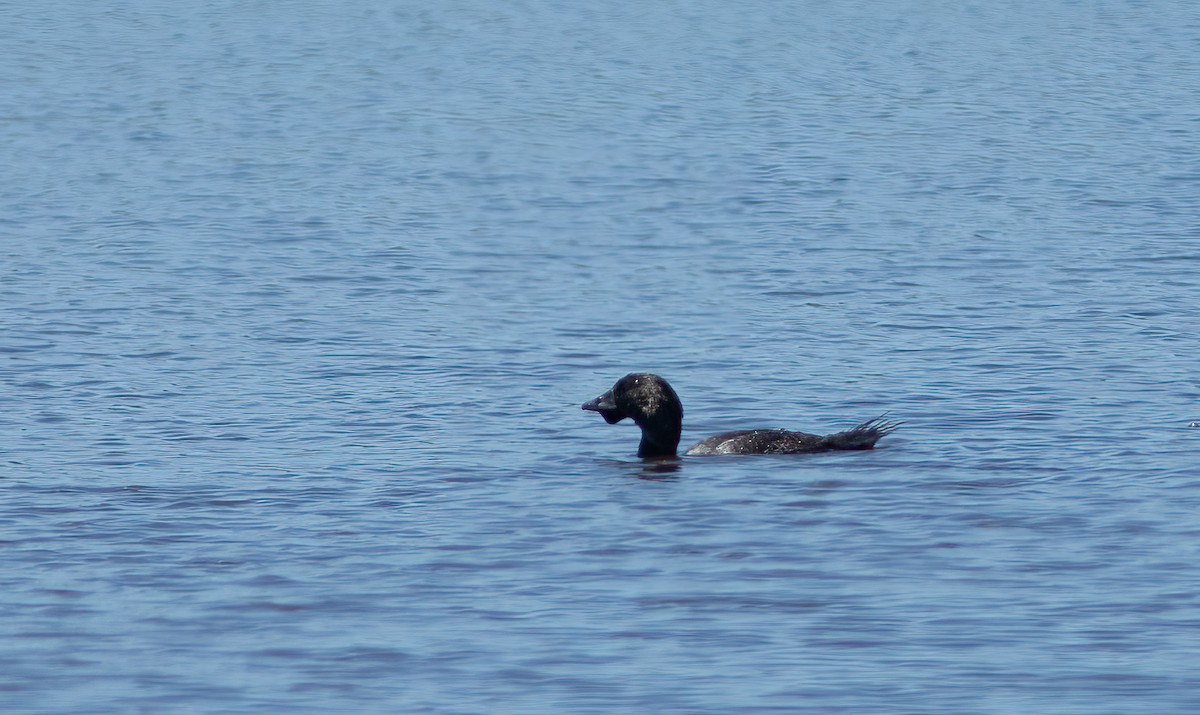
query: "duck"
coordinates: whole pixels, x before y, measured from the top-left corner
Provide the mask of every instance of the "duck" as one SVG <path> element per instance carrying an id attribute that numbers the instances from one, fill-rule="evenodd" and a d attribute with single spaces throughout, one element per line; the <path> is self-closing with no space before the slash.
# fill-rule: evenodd
<path id="1" fill-rule="evenodd" d="M 628 417 L 642 430 L 637 456 L 644 459 L 670 459 L 676 457 L 682 429 L 683 406 L 676 392 L 664 378 L 650 373 L 631 373 L 619 379 L 610 390 L 582 405 L 582 410 L 596 412 L 609 424 L 615 424 Z M 778 429 L 761 429 L 727 432 L 702 440 L 685 451 L 685 455 L 796 454 L 843 450 L 871 450 L 879 439 L 893 432 L 899 425 L 886 413 L 845 431 L 824 435 Z"/>

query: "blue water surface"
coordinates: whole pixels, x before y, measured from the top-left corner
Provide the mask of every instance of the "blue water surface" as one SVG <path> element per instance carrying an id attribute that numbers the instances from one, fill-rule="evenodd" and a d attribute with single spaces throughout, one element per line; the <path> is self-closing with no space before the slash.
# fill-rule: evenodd
<path id="1" fill-rule="evenodd" d="M 1200 10 L 1193 2 L 661 2 L 136 2 L 9 3 L 0 9 L 0 127 L 7 170 L 0 177 L 0 703 L 5 713 L 787 714 L 1192 714 L 1200 711 L 1200 435 L 1197 298 L 1200 294 Z M 888 411 L 905 426 L 869 453 L 686 459 L 663 467 L 638 461 L 636 428 L 608 425 L 578 406 L 633 370 L 668 377 L 686 404 L 685 444 L 722 430 L 779 426 L 824 433 Z"/>

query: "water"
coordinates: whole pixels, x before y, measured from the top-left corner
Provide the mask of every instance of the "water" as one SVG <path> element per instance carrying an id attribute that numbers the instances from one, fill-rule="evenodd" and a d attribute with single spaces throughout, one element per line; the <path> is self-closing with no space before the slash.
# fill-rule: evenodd
<path id="1" fill-rule="evenodd" d="M 1193 713 L 1200 709 L 1200 443 L 1195 299 L 1200 292 L 1197 12 L 1191 3 L 655 3 L 159 3 L 10 5 L 0 10 L 4 175 L 0 182 L 0 400 L 0 705 L 8 713 L 315 712 L 431 713 Z M 637 462 L 635 429 L 608 426 L 578 406 L 635 369 L 665 374 L 686 402 L 685 444 L 726 429 L 781 426 L 825 432 L 889 410 L 906 425 L 872 452 L 795 457 L 689 458 L 664 471 Z"/>

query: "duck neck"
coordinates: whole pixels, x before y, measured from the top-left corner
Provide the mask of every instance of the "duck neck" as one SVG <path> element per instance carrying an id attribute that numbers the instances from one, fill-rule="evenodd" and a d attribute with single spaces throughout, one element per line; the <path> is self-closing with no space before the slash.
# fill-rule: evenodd
<path id="1" fill-rule="evenodd" d="M 673 430 L 653 431 L 642 425 L 642 435 L 637 454 L 641 458 L 664 458 L 675 457 L 680 437 L 680 428 L 676 426 Z"/>

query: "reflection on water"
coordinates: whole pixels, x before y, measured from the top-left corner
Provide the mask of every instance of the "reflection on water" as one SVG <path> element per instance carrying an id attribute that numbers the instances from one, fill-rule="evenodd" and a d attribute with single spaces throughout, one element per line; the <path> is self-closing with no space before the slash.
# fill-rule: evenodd
<path id="1" fill-rule="evenodd" d="M 673 480 L 678 478 L 678 474 L 680 470 L 679 459 L 665 459 L 663 460 L 645 460 L 638 473 L 639 479 L 656 480 Z"/>

